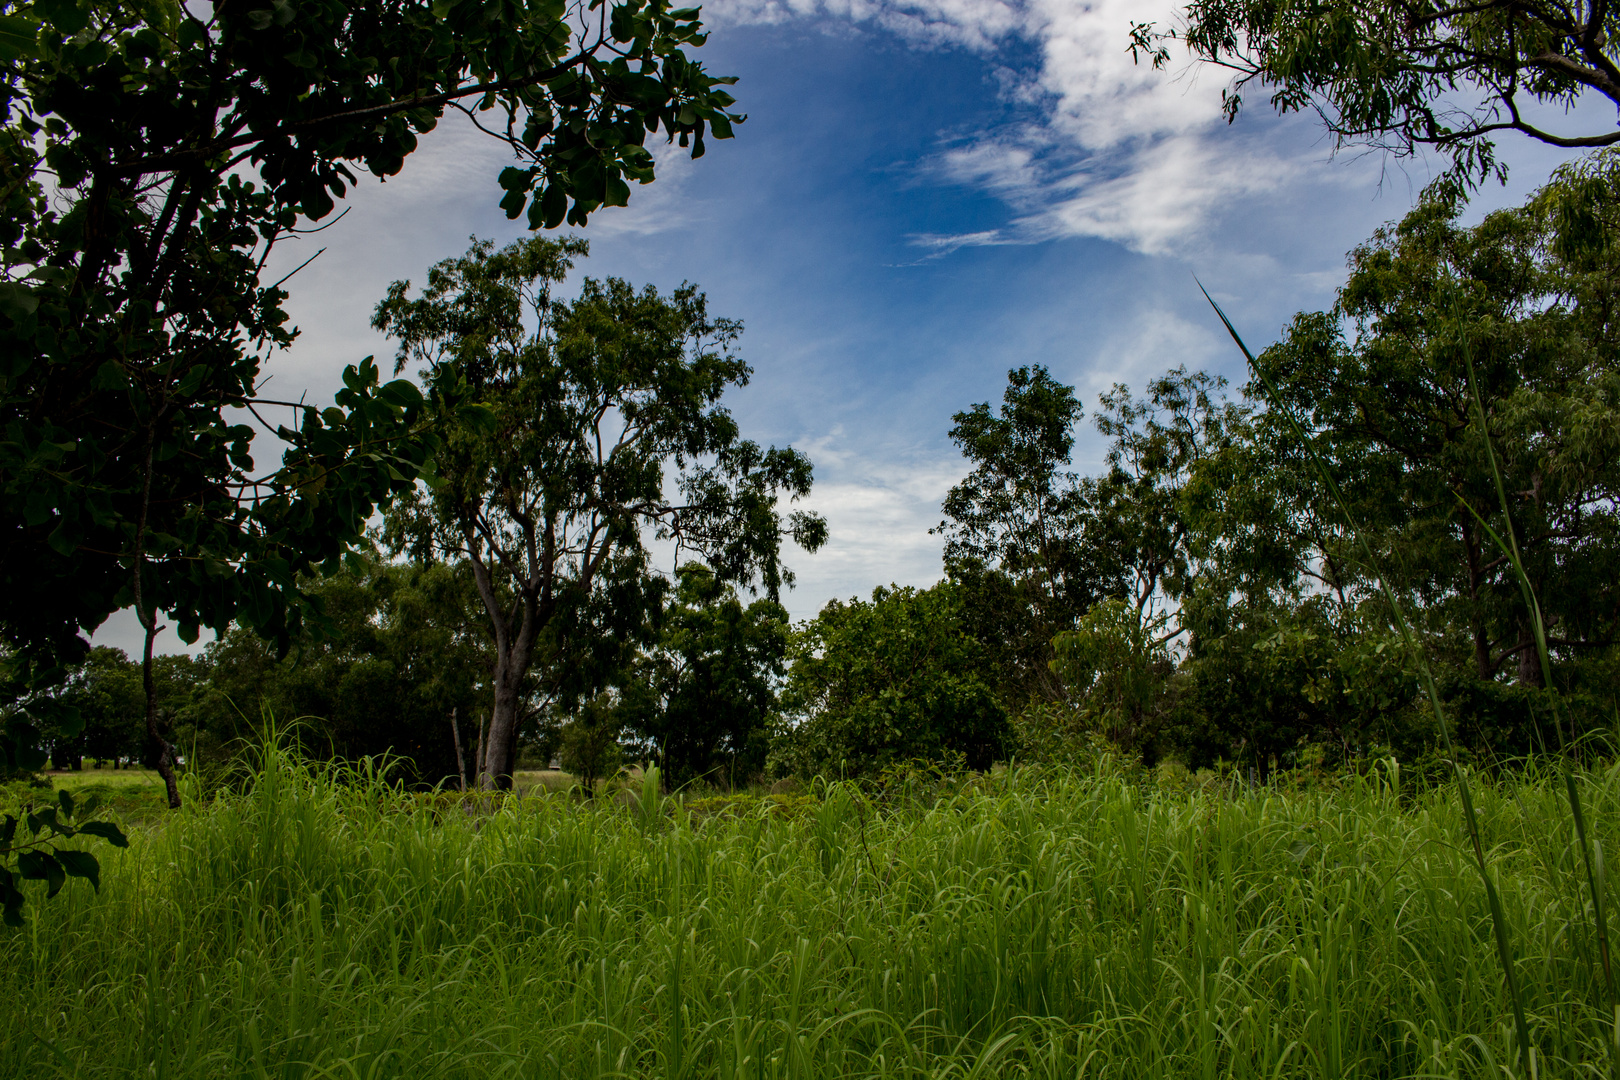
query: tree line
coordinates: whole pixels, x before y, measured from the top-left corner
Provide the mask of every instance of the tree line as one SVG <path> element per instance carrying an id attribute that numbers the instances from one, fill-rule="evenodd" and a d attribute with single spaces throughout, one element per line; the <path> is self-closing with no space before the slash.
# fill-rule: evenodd
<path id="1" fill-rule="evenodd" d="M 776 594 L 791 578 L 777 557 L 784 538 L 813 550 L 826 533 L 819 517 L 776 514 L 774 493 L 807 494 L 810 462 L 740 440 L 718 397 L 747 374 L 733 354 L 741 326 L 711 316 L 691 286 L 668 296 L 590 280 L 574 301 L 548 295 L 583 244 L 532 239 L 497 252 L 485 243 L 434 268 L 418 300 L 399 282 L 377 310 L 377 324 L 401 340 L 398 362 L 478 383 L 468 397 L 486 405 L 450 434 L 436 475 L 387 512 L 368 552 L 308 586 L 320 622 L 285 656 L 248 628 L 234 628 L 196 660 L 164 658 L 165 714 L 175 735 L 216 753 L 264 707 L 280 718 L 308 717 L 301 737 L 313 751 L 349 757 L 388 751 L 420 782 L 501 782 L 523 756 L 542 764 L 557 756 L 589 783 L 629 760 L 657 761 L 672 782 L 744 783 L 766 775 L 861 775 L 920 760 L 980 769 L 1010 758 L 1072 760 L 1103 747 L 1144 760 L 1253 769 L 1350 766 L 1377 757 L 1438 761 L 1441 741 L 1375 580 L 1298 444 L 1254 382 L 1229 393 L 1223 379 L 1181 368 L 1101 396 L 1091 422 L 1108 443 L 1103 468 L 1084 476 L 1071 463 L 1085 403 L 1039 363 L 1010 370 L 1002 400 L 958 411 L 949 430 L 967 471 L 942 502 L 943 579 L 929 588 L 885 586 L 792 627 Z M 1620 609 L 1620 372 L 1615 323 L 1620 274 L 1620 159 L 1607 153 L 1567 167 L 1524 205 L 1463 224 L 1464 200 L 1445 184 L 1350 254 L 1350 274 L 1331 311 L 1299 314 L 1259 360 L 1332 469 L 1429 651 L 1462 746 L 1484 761 L 1514 760 L 1558 743 L 1518 586 L 1483 530 L 1503 527 L 1467 383 L 1470 360 L 1511 498 L 1512 525 L 1549 625 L 1572 738 L 1613 726 Z M 137 743 L 133 665 L 99 649 L 65 686 L 88 722 L 63 753 L 94 755 L 117 710 Z M 663 536 L 698 554 L 669 579 L 651 570 L 647 538 Z M 710 458 L 667 483 L 660 463 Z"/>
<path id="2" fill-rule="evenodd" d="M 254 636 L 294 664 L 343 637 L 322 595 L 382 556 L 470 574 L 490 637 L 487 732 L 471 748 L 474 783 L 502 784 L 537 706 L 603 717 L 670 700 L 650 673 L 685 670 L 659 642 L 674 592 L 788 584 L 779 543 L 820 544 L 824 524 L 775 507 L 809 490 L 809 462 L 741 439 L 717 400 L 747 372 L 728 348 L 737 327 L 708 318 L 694 289 L 665 299 L 605 281 L 571 304 L 551 305 L 553 271 L 581 251 L 563 240 L 451 260 L 418 298 L 392 293 L 377 315 L 420 376 L 386 381 L 371 358 L 350 366 L 330 407 L 264 397 L 263 360 L 293 341 L 280 282 L 262 277 L 272 248 L 333 211 L 361 170 L 393 176 L 448 111 L 460 111 L 514 154 L 498 178 L 503 210 L 537 230 L 584 223 L 654 177 L 649 135 L 702 152 L 743 120 L 729 92 L 690 54 L 707 39 L 696 11 L 653 0 L 607 2 L 577 28 L 553 2 L 126 5 L 89 0 L 29 0 L 0 11 L 0 357 L 0 568 L 0 773 L 39 767 L 48 732 L 70 740 L 83 724 L 73 688 L 93 667 L 86 637 L 114 611 L 132 607 L 144 628 L 145 739 L 177 805 L 162 662 L 150 651 L 160 627 Z M 1553 590 L 1553 646 L 1577 696 L 1593 687 L 1609 641 L 1606 315 L 1612 160 L 1598 157 L 1565 171 L 1533 205 L 1473 230 L 1455 225 L 1465 193 L 1501 170 L 1491 140 L 1505 130 L 1564 147 L 1608 147 L 1620 134 L 1544 123 L 1522 107 L 1620 97 L 1620 13 L 1605 6 L 1196 0 L 1175 31 L 1133 26 L 1133 54 L 1161 66 L 1173 41 L 1234 75 L 1222 98 L 1233 121 L 1255 87 L 1281 112 L 1312 109 L 1339 144 L 1450 155 L 1453 167 L 1412 218 L 1368 243 L 1334 311 L 1301 318 L 1267 359 L 1372 522 L 1465 710 L 1529 739 L 1536 666 L 1501 563 L 1469 522 L 1491 527 L 1456 375 L 1458 348 L 1479 353 L 1539 588 Z M 1134 753 L 1275 760 L 1307 742 L 1359 753 L 1405 709 L 1366 576 L 1285 435 L 1247 387 L 1235 402 L 1198 374 L 1170 372 L 1138 400 L 1122 389 L 1100 404 L 1114 452 L 1101 476 L 1073 476 L 1064 433 L 1081 419 L 1073 394 L 1034 365 L 1017 374 L 1000 409 L 970 408 L 952 431 L 973 469 L 945 506 L 946 582 L 932 590 L 891 589 L 832 608 L 792 640 L 773 714 L 789 734 L 848 717 L 854 767 L 897 754 L 917 699 L 962 721 L 921 741 L 975 762 L 1091 731 Z M 713 575 L 712 585 L 645 574 L 643 534 L 673 542 Z M 877 661 L 919 627 L 958 627 L 953 646 Z M 1265 668 L 1293 687 L 1263 706 L 1236 690 Z M 279 441 L 279 465 L 255 465 L 255 428 Z M 780 761 L 832 745 L 782 735 Z M 513 417 L 544 416 L 534 440 L 514 439 Z M 593 462 L 589 446 L 631 434 Z M 579 739 L 611 758 L 613 738 Z"/>

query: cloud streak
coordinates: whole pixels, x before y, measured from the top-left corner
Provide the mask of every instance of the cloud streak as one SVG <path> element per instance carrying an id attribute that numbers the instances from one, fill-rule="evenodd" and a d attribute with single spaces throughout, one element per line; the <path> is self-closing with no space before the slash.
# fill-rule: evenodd
<path id="1" fill-rule="evenodd" d="M 1152 20 L 1162 27 L 1174 21 L 1176 5 L 1128 0 L 725 0 L 706 9 L 716 23 L 778 23 L 796 19 L 847 23 L 888 31 L 920 47 L 959 47 L 1000 57 L 1031 49 L 1036 59 L 1001 68 L 1003 97 L 1017 117 L 998 129 L 953 136 L 919 170 L 930 181 L 974 187 L 1005 201 L 1014 216 L 1004 227 L 958 234 L 919 234 L 910 239 L 930 260 L 966 247 L 1037 243 L 1068 237 L 1096 237 L 1148 255 L 1175 254 L 1201 242 L 1224 208 L 1239 200 L 1275 193 L 1298 175 L 1300 165 L 1226 133 L 1214 89 L 1198 86 L 1197 69 L 1182 57 L 1166 72 L 1135 61 L 1128 46 L 1131 23 Z"/>

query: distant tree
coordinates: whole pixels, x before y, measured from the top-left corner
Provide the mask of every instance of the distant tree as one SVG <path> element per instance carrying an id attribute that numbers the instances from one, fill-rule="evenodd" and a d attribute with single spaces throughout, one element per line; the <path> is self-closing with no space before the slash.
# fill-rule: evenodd
<path id="1" fill-rule="evenodd" d="M 1097 429 L 1112 440 L 1106 458 L 1107 468 L 1101 475 L 1084 479 L 1078 486 L 1091 518 L 1088 540 L 1110 596 L 1133 608 L 1135 624 L 1161 643 L 1178 635 L 1172 610 L 1198 571 L 1184 503 L 1187 485 L 1209 455 L 1229 441 L 1228 431 L 1243 420 L 1247 410 L 1222 398 L 1225 379 L 1178 367 L 1148 382 L 1146 397 L 1136 399 L 1125 384 L 1116 384 L 1100 401 Z"/>
<path id="2" fill-rule="evenodd" d="M 142 665 L 131 662 L 122 650 L 100 646 L 91 649 L 84 661 L 69 668 L 61 682 L 49 692 L 58 712 L 72 715 L 71 725 L 44 724 L 38 738 L 56 769 L 79 769 L 85 756 L 117 766 L 122 759 L 153 767 L 163 749 L 150 738 L 146 724 L 146 702 Z M 154 657 L 152 668 L 157 717 L 164 736 L 172 735 L 175 721 L 190 716 L 202 677 L 193 658 L 184 654 Z"/>
<path id="3" fill-rule="evenodd" d="M 1045 625 L 1061 625 L 1095 600 L 1097 581 L 1086 561 L 1081 537 L 1086 510 L 1076 488 L 1076 475 L 1068 470 L 1076 425 L 1084 411 L 1072 388 L 1053 379 L 1045 368 L 1038 365 L 1010 370 L 1002 405 L 994 413 L 986 402 L 954 415 L 950 437 L 974 468 L 947 493 L 942 505 L 945 518 L 933 532 L 943 535 L 946 562 L 972 563 L 999 569 L 1021 583 Z"/>
<path id="4" fill-rule="evenodd" d="M 84 755 L 100 761 L 110 761 L 116 769 L 121 760 L 139 761 L 146 757 L 145 697 L 139 666 L 131 662 L 123 651 L 103 646 L 93 648 L 78 672 L 70 676 L 66 684 L 66 694 L 78 707 L 83 725 L 81 740 Z"/>
<path id="5" fill-rule="evenodd" d="M 106 647 L 94 647 L 82 663 L 71 670 L 56 696 L 76 710 L 81 728 L 75 733 L 48 730 L 43 734 L 54 766 L 59 769 L 75 767 L 82 756 L 115 761 L 124 757 L 139 760 L 145 757 L 145 698 L 139 666 L 130 662 L 124 651 Z"/>
<path id="6" fill-rule="evenodd" d="M 1152 381 L 1140 400 L 1121 384 L 1102 396 L 1095 425 L 1110 441 L 1105 472 L 1085 478 L 1068 468 L 1081 405 L 1072 390 L 1038 367 L 1011 370 L 999 416 L 984 403 L 956 415 L 951 435 L 975 467 L 944 499 L 945 520 L 933 532 L 944 534 L 946 569 L 962 589 L 965 625 L 987 648 L 1004 703 L 1016 710 L 1032 700 L 1061 701 L 1071 692 L 1051 670 L 1053 636 L 1072 630 L 1100 602 L 1111 599 L 1129 604 L 1137 621 L 1164 640 L 1176 635 L 1172 609 L 1191 572 L 1188 529 L 1180 508 L 1181 491 L 1201 459 L 1224 438 L 1223 431 L 1242 416 L 1242 409 L 1220 400 L 1221 379 L 1179 368 Z"/>
<path id="7" fill-rule="evenodd" d="M 1330 619 L 1321 598 L 1292 606 L 1247 604 L 1220 609 L 1226 623 L 1201 622 L 1183 669 L 1183 682 L 1171 733 L 1188 765 L 1199 767 L 1222 760 L 1254 769 L 1258 779 L 1265 780 L 1275 766 L 1295 764 L 1289 755 L 1307 744 L 1339 744 L 1366 733 L 1354 727 L 1355 713 L 1339 660 L 1351 644 Z"/>
<path id="8" fill-rule="evenodd" d="M 1092 520 L 1076 474 L 1069 469 L 1075 427 L 1084 409 L 1071 387 L 1055 380 L 1043 366 L 1012 368 L 999 409 L 982 402 L 954 415 L 950 437 L 973 467 L 967 476 L 949 491 L 942 503 L 943 521 L 930 532 L 944 537 L 943 553 L 948 575 L 959 584 L 966 622 L 985 644 L 997 673 L 988 675 L 1002 696 L 1012 702 L 1057 692 L 1047 669 L 1052 635 L 1068 626 L 1109 589 L 1086 532 Z"/>
<path id="9" fill-rule="evenodd" d="M 765 764 L 770 723 L 776 708 L 776 683 L 783 673 L 791 632 L 787 610 L 771 599 L 758 599 L 744 607 L 735 589 L 720 582 L 712 571 L 699 563 L 680 568 L 673 596 L 663 611 L 657 641 L 639 656 L 625 678 L 624 694 L 628 726 L 651 745 L 666 782 L 678 786 L 696 778 L 727 785 L 761 774 Z"/>
<path id="10" fill-rule="evenodd" d="M 1614 156 L 1607 152 L 1561 170 L 1526 204 L 1464 227 L 1455 191 L 1431 190 L 1416 209 L 1351 254 L 1351 274 L 1333 311 L 1298 315 L 1279 342 L 1258 358 L 1329 464 L 1424 640 L 1462 741 L 1472 750 L 1513 756 L 1553 743 L 1529 631 L 1518 587 L 1475 513 L 1500 532 L 1504 527 L 1467 377 L 1471 358 L 1509 495 L 1511 520 L 1552 627 L 1555 669 L 1577 731 L 1612 717 L 1612 666 L 1620 620 L 1620 442 L 1620 339 L 1615 322 L 1620 209 Z M 1262 407 L 1228 425 L 1223 440 L 1195 466 L 1180 498 L 1194 567 L 1176 615 L 1187 636 L 1173 736 L 1191 760 L 1247 760 L 1261 769 L 1306 743 L 1345 757 L 1378 745 L 1419 756 L 1439 740 L 1430 717 L 1412 702 L 1418 686 L 1390 638 L 1388 608 L 1338 512 L 1282 418 Z"/>
<path id="11" fill-rule="evenodd" d="M 996 695 L 985 646 L 964 628 L 961 587 L 948 580 L 924 591 L 909 587 L 877 588 L 869 600 L 832 601 L 796 635 L 781 703 L 790 728 L 779 736 L 779 746 L 773 751 L 778 769 L 806 775 L 869 775 L 900 761 L 961 759 L 971 768 L 984 770 L 1005 753 L 1009 731 L 1007 710 Z"/>
<path id="12" fill-rule="evenodd" d="M 1456 179 L 1474 181 L 1505 173 L 1494 153 L 1492 135 L 1511 130 L 1559 147 L 1601 147 L 1620 143 L 1612 123 L 1584 129 L 1541 119 L 1547 105 L 1564 114 L 1582 97 L 1595 93 L 1620 107 L 1620 12 L 1607 3 L 1526 2 L 1511 0 L 1449 3 L 1430 0 L 1192 0 L 1185 9 L 1185 26 L 1160 33 L 1150 24 L 1132 24 L 1133 53 L 1161 65 L 1169 58 L 1165 40 L 1182 38 L 1195 57 L 1234 72 L 1234 83 L 1222 93 L 1227 119 L 1236 119 L 1250 84 L 1271 90 L 1270 102 L 1280 112 L 1313 110 L 1340 145 L 1371 144 L 1406 156 L 1430 146 L 1453 158 Z"/>
<path id="13" fill-rule="evenodd" d="M 207 704 L 186 717 L 205 747 L 224 749 L 238 736 L 250 734 L 267 715 L 286 728 L 311 756 L 348 759 L 387 754 L 404 761 L 412 780 L 431 784 L 458 774 L 453 721 L 462 724 L 461 738 L 474 742 L 487 667 L 478 611 L 471 606 L 472 588 L 468 569 L 440 564 L 426 567 L 385 563 L 376 559 L 357 562 L 307 587 L 324 614 L 326 632 L 301 638 L 284 658 L 252 632 L 234 629 L 204 652 L 209 679 Z"/>
<path id="14" fill-rule="evenodd" d="M 625 734 L 625 712 L 621 703 L 611 691 L 604 691 L 585 700 L 572 718 L 561 726 L 558 754 L 562 768 L 576 778 L 588 797 L 594 795 L 598 782 L 616 774 L 624 758 L 622 738 Z"/>
<path id="15" fill-rule="evenodd" d="M 445 436 L 431 493 L 419 493 L 390 516 L 387 535 L 395 551 L 468 563 L 487 615 L 492 655 L 493 702 L 480 779 L 485 786 L 509 786 L 522 722 L 524 682 L 533 670 L 548 694 L 581 700 L 607 687 L 638 644 L 646 644 L 667 583 L 650 572 L 647 540 L 658 538 L 701 556 L 720 582 L 760 582 L 772 600 L 791 578 L 779 554 L 785 537 L 812 551 L 825 540 L 825 521 L 805 512 L 780 513 L 778 499 L 807 496 L 812 483 L 811 462 L 793 449 L 764 449 L 744 439 L 720 400 L 728 388 L 745 384 L 752 370 L 732 351 L 742 326 L 728 319 L 710 320 L 704 296 L 688 284 L 666 298 L 650 287 L 638 293 L 620 279 L 586 280 L 577 301 L 553 301 L 549 292 L 586 248 L 583 241 L 533 238 L 497 250 L 476 242 L 465 256 L 435 265 L 420 299 L 408 299 L 408 282 L 396 282 L 377 309 L 373 325 L 401 340 L 396 367 L 418 363 L 437 400 L 461 400 L 475 406 L 439 416 Z"/>
<path id="16" fill-rule="evenodd" d="M 1068 719 L 1073 735 L 1098 734 L 1128 753 L 1152 755 L 1165 712 L 1166 686 L 1175 666 L 1158 632 L 1160 628 L 1145 621 L 1141 609 L 1120 599 L 1107 599 L 1093 606 L 1073 630 L 1063 631 L 1054 637 L 1052 669 L 1061 679 L 1072 711 Z"/>

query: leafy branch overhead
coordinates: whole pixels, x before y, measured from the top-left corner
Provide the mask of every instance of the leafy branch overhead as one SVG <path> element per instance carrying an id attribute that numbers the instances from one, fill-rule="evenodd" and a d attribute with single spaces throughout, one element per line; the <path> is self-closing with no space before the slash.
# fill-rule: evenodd
<path id="1" fill-rule="evenodd" d="M 1181 39 L 1195 58 L 1230 70 L 1234 80 L 1222 95 L 1227 119 L 1236 119 L 1250 85 L 1271 90 L 1270 104 L 1280 112 L 1314 111 L 1341 145 L 1369 145 L 1407 155 L 1429 146 L 1452 158 L 1454 181 L 1472 184 L 1505 173 L 1490 140 L 1499 132 L 1516 132 L 1561 148 L 1594 148 L 1620 144 L 1620 131 L 1613 122 L 1568 113 L 1580 98 L 1595 93 L 1620 108 L 1620 10 L 1605 2 L 1369 0 L 1194 0 L 1186 7 L 1184 28 L 1159 31 L 1151 24 L 1133 23 L 1131 52 L 1161 66 L 1170 59 L 1166 41 Z"/>
<path id="2" fill-rule="evenodd" d="M 48 165 L 66 187 L 93 178 L 142 190 L 151 181 L 175 183 L 169 194 L 193 191 L 196 173 L 218 174 L 246 161 L 256 167 L 282 206 L 318 221 L 355 181 L 351 163 L 382 177 L 393 176 L 449 107 L 465 113 L 508 143 L 527 164 L 502 172 L 503 205 L 514 218 L 539 188 L 528 218 L 532 227 L 583 222 L 597 207 L 627 202 L 626 177 L 645 184 L 654 178 L 645 135 L 661 131 L 701 157 L 706 133 L 725 139 L 742 117 L 725 111 L 735 100 L 722 88 L 736 79 L 712 77 L 683 51 L 705 43 L 697 8 L 674 9 L 659 0 L 566 5 L 563 0 L 316 3 L 225 1 L 205 20 L 173 0 L 135 12 L 118 5 L 42 0 L 15 6 L 0 24 L 0 60 L 6 61 L 12 98 L 28 102 L 23 126 L 41 125 L 49 138 Z"/>
<path id="3" fill-rule="evenodd" d="M 364 169 L 386 180 L 448 111 L 457 110 L 512 149 L 517 162 L 497 177 L 502 207 L 536 227 L 580 223 L 655 176 L 646 138 L 654 133 L 703 153 L 705 137 L 728 138 L 736 121 L 725 85 L 686 54 L 704 42 L 697 11 L 653 0 L 568 5 L 557 0 L 221 1 L 210 8 L 160 0 L 133 6 L 102 0 L 40 0 L 0 7 L 0 509 L 0 700 L 32 703 L 86 652 L 85 636 L 119 608 L 133 607 L 150 637 L 166 619 L 187 639 L 239 622 L 285 647 L 318 611 L 299 590 L 297 577 L 353 553 L 370 514 L 413 485 L 437 448 L 425 399 L 403 379 L 384 385 L 370 360 L 352 366 L 332 407 L 265 398 L 261 368 L 269 355 L 293 342 L 281 284 L 263 278 L 273 250 L 330 213 Z M 13 712 L 5 730 L 3 772 L 36 761 L 32 719 Z M 256 466 L 251 445 L 257 431 L 288 444 L 280 467 Z"/>

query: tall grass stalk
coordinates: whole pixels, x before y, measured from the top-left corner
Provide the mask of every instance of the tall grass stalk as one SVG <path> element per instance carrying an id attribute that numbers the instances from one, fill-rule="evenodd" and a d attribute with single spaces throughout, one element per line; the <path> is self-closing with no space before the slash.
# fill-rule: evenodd
<path id="1" fill-rule="evenodd" d="M 1478 383 L 1472 352 L 1465 335 L 1459 336 L 1467 371 L 1469 388 L 1503 518 L 1505 539 L 1464 499 L 1459 499 L 1507 558 L 1524 601 L 1538 655 L 1542 679 L 1553 706 L 1553 725 L 1560 748 L 1560 769 L 1573 824 L 1580 849 L 1593 908 L 1593 925 L 1610 1005 L 1615 1012 L 1616 1030 L 1611 1049 L 1620 1055 L 1620 995 L 1617 991 L 1612 969 L 1605 904 L 1605 888 L 1601 843 L 1589 836 L 1571 754 L 1572 748 L 1564 738 L 1562 699 L 1554 680 L 1544 617 L 1534 585 L 1523 563 L 1504 481 L 1489 428 L 1484 402 Z"/>
<path id="2" fill-rule="evenodd" d="M 1474 809 L 1469 777 L 1454 747 L 1451 730 L 1426 653 L 1406 618 L 1404 607 L 1380 568 L 1365 530 L 1359 524 L 1331 471 L 1267 372 L 1247 346 L 1232 323 L 1200 282 L 1199 287 L 1266 390 L 1273 409 L 1282 416 L 1310 459 L 1361 551 L 1365 568 L 1377 579 L 1404 645 L 1417 670 L 1454 769 L 1458 793 L 1464 809 L 1465 827 L 1488 900 L 1501 968 L 1512 1007 L 1516 1034 L 1515 1057 L 1521 1069 L 1529 1068 L 1531 1044 L 1527 1019 L 1498 889 L 1491 872 Z"/>

